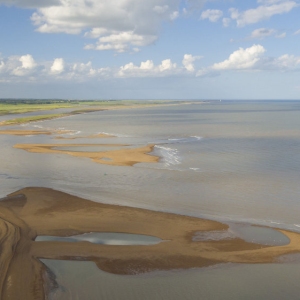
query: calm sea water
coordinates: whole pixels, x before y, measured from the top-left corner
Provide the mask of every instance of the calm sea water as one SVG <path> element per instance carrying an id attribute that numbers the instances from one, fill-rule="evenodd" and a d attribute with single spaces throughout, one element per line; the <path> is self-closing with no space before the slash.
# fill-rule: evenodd
<path id="1" fill-rule="evenodd" d="M 29 129 L 66 129 L 74 131 L 64 136 L 86 136 L 102 132 L 115 135 L 115 138 L 97 139 L 55 140 L 53 136 L 42 136 L 20 137 L 0 135 L 1 146 L 0 169 L 0 192 L 2 196 L 26 186 L 40 186 L 49 187 L 97 201 L 210 218 L 228 222 L 240 222 L 266 225 L 300 231 L 300 187 L 299 183 L 300 165 L 300 101 L 279 101 L 261 102 L 223 101 L 211 103 L 125 110 L 104 111 L 73 116 L 54 120 L 29 124 L 23 127 Z M 225 274 L 234 278 L 245 278 L 245 282 L 236 281 L 246 289 L 246 281 L 256 282 L 256 270 L 265 272 L 265 284 L 270 276 L 274 279 L 274 288 L 259 285 L 261 299 L 282 299 L 277 291 L 279 278 L 285 274 L 288 283 L 279 285 L 282 291 L 289 289 L 291 300 L 300 291 L 293 276 L 299 278 L 300 268 L 291 270 L 291 264 L 281 264 L 283 273 L 279 276 L 277 265 L 241 266 L 215 268 L 207 272 L 196 270 L 173 274 L 169 273 L 154 275 L 150 281 L 142 277 L 143 284 L 136 288 L 139 279 L 124 276 L 116 277 L 138 291 L 128 299 L 197 299 L 198 288 L 195 283 L 204 281 L 207 288 L 201 291 L 201 299 L 229 299 L 230 291 L 236 290 L 232 299 L 241 299 L 242 288 L 222 279 Z M 95 163 L 90 160 L 57 154 L 35 154 L 12 148 L 15 143 L 58 143 L 65 144 L 74 143 L 122 143 L 137 146 L 155 143 L 154 154 L 162 157 L 158 164 L 138 164 L 132 167 L 107 166 Z M 105 296 L 114 281 L 109 284 L 104 284 L 98 295 L 100 299 L 124 299 L 112 292 L 108 298 Z M 145 293 L 159 285 L 161 297 L 144 297 Z M 176 298 L 171 291 L 176 286 L 178 281 L 182 282 L 180 295 Z M 64 264 L 66 275 L 73 267 L 72 263 Z M 223 281 L 214 289 L 214 278 Z M 111 275 L 102 272 L 100 276 L 110 280 Z M 252 297 L 245 292 L 245 299 L 257 299 L 256 294 Z M 223 295 L 224 286 L 227 286 L 228 297 Z M 52 268 L 59 270 L 56 263 L 52 261 Z M 84 150 L 94 151 L 96 146 Z"/>

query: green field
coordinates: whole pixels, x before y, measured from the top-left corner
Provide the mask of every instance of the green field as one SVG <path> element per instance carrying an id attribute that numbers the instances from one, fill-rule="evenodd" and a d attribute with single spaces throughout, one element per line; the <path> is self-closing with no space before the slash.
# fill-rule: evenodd
<path id="1" fill-rule="evenodd" d="M 156 105 L 165 103 L 169 103 L 169 101 L 148 101 L 126 100 L 88 100 L 84 101 L 72 100 L 47 100 L 25 99 L 0 99 L 0 115 L 20 114 L 25 113 L 39 111 L 49 111 L 49 114 L 17 118 L 0 122 L 0 125 L 16 125 L 30 122 L 53 119 L 76 114 L 92 112 L 108 108 L 118 107 L 135 106 Z M 58 109 L 61 108 L 69 108 L 75 110 L 70 110 L 70 112 L 58 114 L 50 114 L 51 110 Z"/>
<path id="2" fill-rule="evenodd" d="M 18 114 L 46 110 L 50 110 L 62 108 L 78 108 L 86 106 L 97 106 L 118 105 L 120 101 L 86 101 L 64 100 L 12 100 L 0 99 L 0 115 L 14 114 Z"/>
<path id="3" fill-rule="evenodd" d="M 69 115 L 67 114 L 51 114 L 47 115 L 43 115 L 27 117 L 19 118 L 14 119 L 1 122 L 1 125 L 15 125 L 22 124 L 30 122 L 46 120 L 63 117 Z"/>

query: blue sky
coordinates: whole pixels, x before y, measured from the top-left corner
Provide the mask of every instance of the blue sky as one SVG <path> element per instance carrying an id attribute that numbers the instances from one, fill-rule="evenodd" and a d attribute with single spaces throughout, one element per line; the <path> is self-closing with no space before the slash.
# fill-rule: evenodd
<path id="1" fill-rule="evenodd" d="M 0 98 L 57 98 L 80 99 L 300 99 L 300 0 L 146 0 L 9 0 L 0 0 Z"/>

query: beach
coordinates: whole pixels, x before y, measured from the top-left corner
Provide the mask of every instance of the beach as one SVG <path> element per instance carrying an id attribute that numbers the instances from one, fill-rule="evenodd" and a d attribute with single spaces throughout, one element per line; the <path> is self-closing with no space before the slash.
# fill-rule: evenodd
<path id="1" fill-rule="evenodd" d="M 229 123 L 226 118 L 226 110 L 230 110 L 230 121 L 235 113 L 234 109 L 241 113 L 239 106 L 204 106 L 190 104 L 158 108 L 134 108 L 126 110 L 99 111 L 57 119 L 3 128 L 0 133 L 4 145 L 1 177 L 3 181 L 0 205 L 1 231 L 1 251 L 0 260 L 2 274 L 0 283 L 2 299 L 43 299 L 60 288 L 60 273 L 48 266 L 46 260 L 62 266 L 66 263 L 89 262 L 105 273 L 123 277 L 160 272 L 188 271 L 182 277 L 182 282 L 186 282 L 191 270 L 214 268 L 221 271 L 224 264 L 260 265 L 267 270 L 278 264 L 286 265 L 282 257 L 300 254 L 300 237 L 297 220 L 298 213 L 296 176 L 298 155 L 294 152 L 287 156 L 281 153 L 288 142 L 292 147 L 298 143 L 299 132 L 284 120 L 273 129 L 263 120 L 259 129 L 257 123 L 243 128 L 241 124 L 249 124 L 254 109 L 247 110 L 248 122 Z M 99 233 L 131 234 L 158 238 L 159 242 L 155 244 L 105 244 L 88 240 L 74 240 L 78 236 Z M 267 109 L 262 118 L 274 119 L 273 115 Z M 296 116 L 292 109 L 289 120 Z M 95 300 L 100 295 L 94 288 Z M 218 118 L 207 121 L 208 115 Z M 220 126 L 216 120 L 222 120 L 222 132 Z M 280 156 L 280 163 L 273 162 Z"/>
<path id="2" fill-rule="evenodd" d="M 291 240 L 287 245 L 271 247 L 253 243 L 249 243 L 239 238 L 215 241 L 192 241 L 195 232 L 203 232 L 224 231 L 228 229 L 227 225 L 214 221 L 140 209 L 96 203 L 74 196 L 47 188 L 26 188 L 9 195 L 0 202 L 1 224 L 1 238 L 2 250 L 0 261 L 2 268 L 1 295 L 2 299 L 45 299 L 45 286 L 50 286 L 51 282 L 47 282 L 47 269 L 38 259 L 91 260 L 102 270 L 110 273 L 128 275 L 148 272 L 158 270 L 183 269 L 208 266 L 227 262 L 250 263 L 271 263 L 279 256 L 300 251 L 300 234 L 283 230 L 279 230 Z M 115 246 L 99 245 L 87 242 L 70 243 L 66 242 L 37 242 L 33 240 L 38 236 L 48 235 L 57 236 L 72 236 L 88 232 L 117 232 L 154 236 L 161 238 L 164 241 L 156 245 L 146 246 Z M 9 286 L 3 279 L 11 278 Z"/>

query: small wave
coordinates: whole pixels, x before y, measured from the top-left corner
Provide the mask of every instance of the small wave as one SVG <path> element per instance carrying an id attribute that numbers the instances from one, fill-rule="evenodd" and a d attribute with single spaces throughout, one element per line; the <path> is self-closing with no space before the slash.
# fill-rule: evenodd
<path id="1" fill-rule="evenodd" d="M 192 167 L 188 169 L 195 171 L 199 171 L 201 169 L 199 168 L 192 168 Z"/>
<path id="2" fill-rule="evenodd" d="M 203 139 L 203 137 L 197 136 L 191 136 L 191 138 L 196 138 L 194 139 L 199 140 Z"/>
<path id="3" fill-rule="evenodd" d="M 202 139 L 202 137 L 196 136 L 189 136 L 191 137 L 183 138 L 169 138 L 167 143 L 169 144 L 178 143 L 187 143 L 196 142 Z"/>
<path id="4" fill-rule="evenodd" d="M 297 224 L 293 224 L 295 225 L 293 226 L 300 227 L 300 225 Z"/>
<path id="5" fill-rule="evenodd" d="M 99 132 L 96 134 L 101 134 L 105 135 L 118 137 L 123 138 L 127 138 L 131 136 L 127 135 L 118 133 L 111 133 L 103 132 Z"/>
<path id="6" fill-rule="evenodd" d="M 69 132 L 68 135 L 72 135 L 71 136 L 80 134 L 82 132 L 80 131 L 71 131 L 73 132 Z"/>
<path id="7" fill-rule="evenodd" d="M 41 129 L 45 127 L 38 125 L 33 125 L 33 127 Z"/>
<path id="8" fill-rule="evenodd" d="M 162 162 L 166 165 L 164 166 L 169 167 L 181 164 L 181 159 L 179 155 L 179 151 L 176 149 L 166 147 L 157 145 L 154 147 L 159 151 L 161 158 L 162 156 Z"/>

